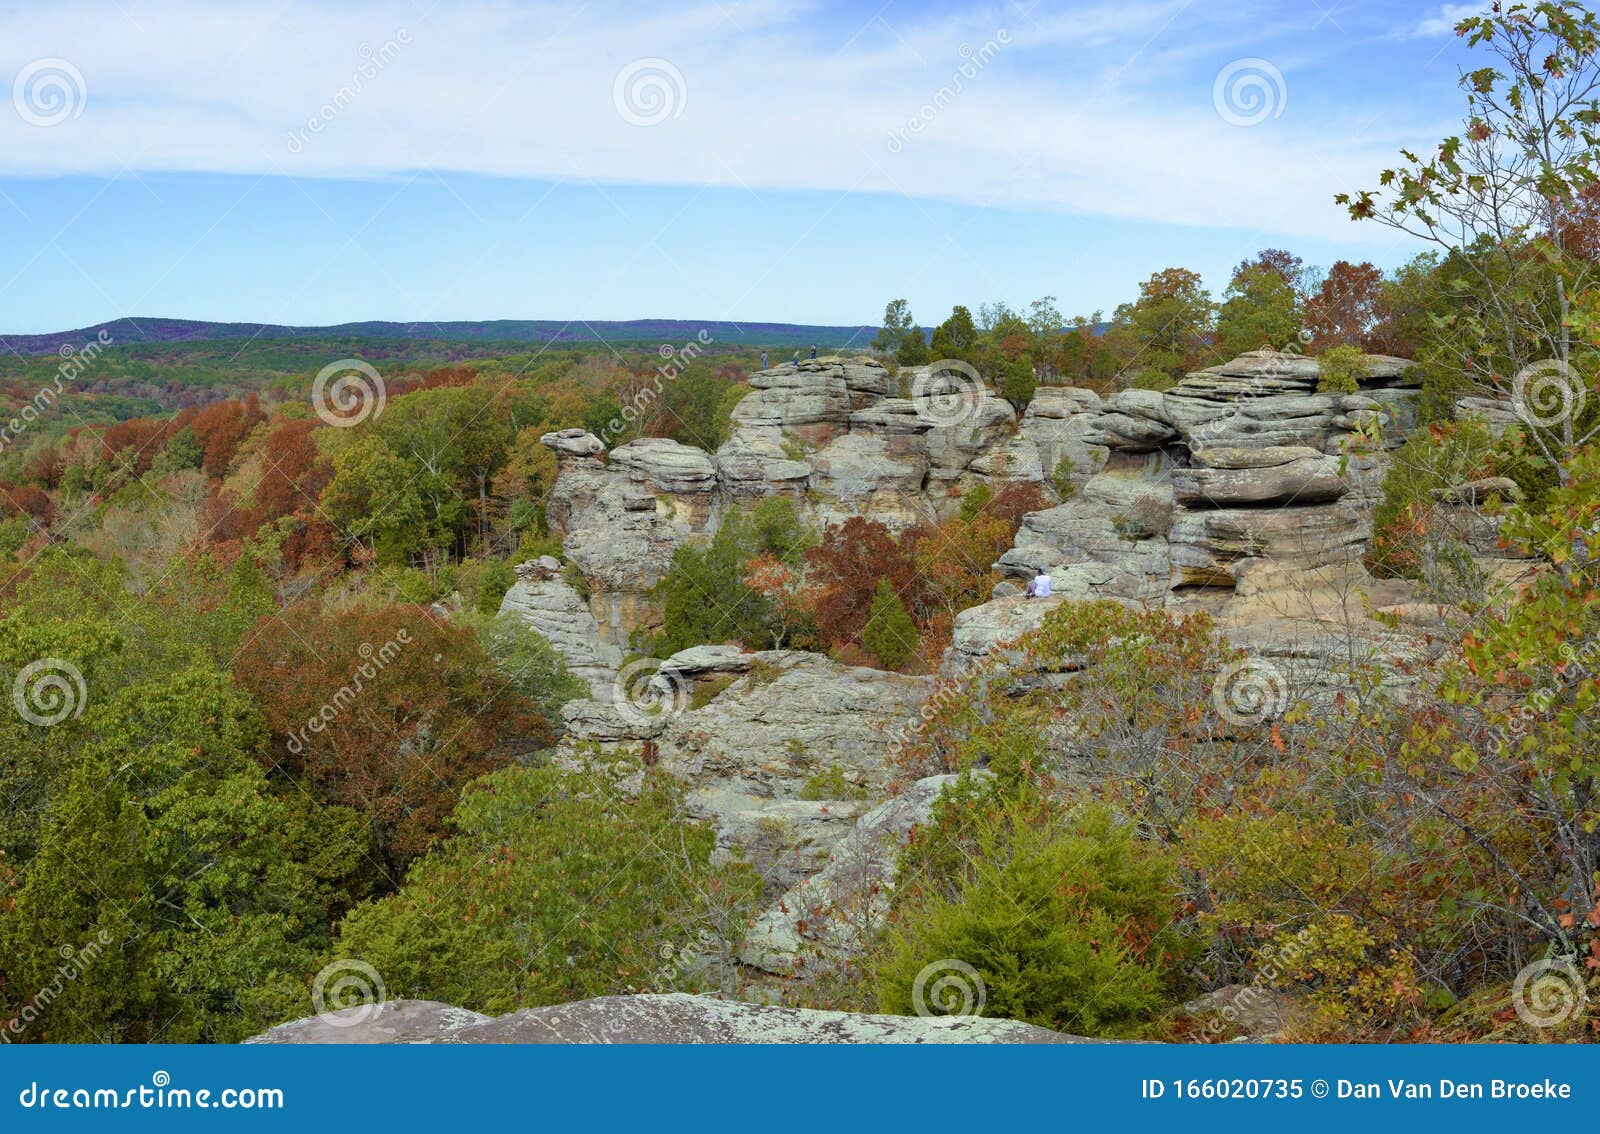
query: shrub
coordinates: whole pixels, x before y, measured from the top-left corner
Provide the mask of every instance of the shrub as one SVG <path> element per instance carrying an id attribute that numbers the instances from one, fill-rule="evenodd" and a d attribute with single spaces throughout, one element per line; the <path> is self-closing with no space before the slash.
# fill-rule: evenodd
<path id="1" fill-rule="evenodd" d="M 1068 456 L 1061 456 L 1057 462 L 1051 476 L 1052 483 L 1061 501 L 1069 500 L 1075 495 L 1077 490 L 1073 475 L 1076 470 L 1075 462 Z"/>
<path id="2" fill-rule="evenodd" d="M 969 784 L 939 804 L 928 833 L 920 833 L 901 861 L 896 908 L 887 932 L 885 957 L 878 971 L 879 1009 L 896 1013 L 972 1011 L 1087 1035 L 1129 1035 L 1166 1005 L 1176 973 L 1172 863 L 1101 807 L 1074 810 L 1038 795 L 1009 796 Z M 960 1006 L 944 999 L 950 990 L 967 998 Z M 953 984 L 942 990 L 936 982 L 948 974 Z"/>
<path id="3" fill-rule="evenodd" d="M 515 581 L 515 575 L 509 564 L 503 560 L 490 560 L 480 565 L 476 576 L 477 593 L 474 603 L 474 608 L 478 614 L 492 616 L 498 613 L 503 598 Z"/>
<path id="4" fill-rule="evenodd" d="M 462 620 L 473 627 L 484 650 L 494 661 L 512 689 L 522 694 L 537 712 L 550 721 L 559 721 L 561 705 L 588 694 L 585 684 L 570 672 L 563 657 L 546 638 L 513 612 L 500 615 L 463 616 Z"/>
<path id="5" fill-rule="evenodd" d="M 726 672 L 712 675 L 698 679 L 694 684 L 688 704 L 689 711 L 698 710 L 706 706 L 736 681 L 740 675 L 733 672 Z"/>
<path id="6" fill-rule="evenodd" d="M 362 958 L 381 973 L 391 996 L 429 998 L 492 1013 L 644 988 L 674 991 L 679 983 L 715 985 L 717 965 L 704 973 L 664 962 L 685 949 L 713 954 L 709 960 L 728 957 L 760 891 L 759 879 L 740 863 L 714 867 L 715 832 L 686 818 L 682 787 L 663 774 L 647 773 L 635 791 L 622 791 L 614 773 L 592 768 L 574 771 L 543 767 L 507 769 L 478 782 L 464 795 L 451 820 L 457 832 L 438 852 L 415 863 L 398 893 L 357 909 L 344 920 L 335 956 Z"/>
<path id="7" fill-rule="evenodd" d="M 833 763 L 826 769 L 815 773 L 806 780 L 799 794 L 799 799 L 809 801 L 850 800 L 864 800 L 869 798 L 866 788 L 851 781 L 843 768 Z"/>
<path id="8" fill-rule="evenodd" d="M 1365 354 L 1356 346 L 1342 343 L 1322 353 L 1317 359 L 1320 368 L 1317 389 L 1320 394 L 1354 394 L 1359 390 L 1360 380 L 1365 374 Z"/>
<path id="9" fill-rule="evenodd" d="M 1493 472 L 1494 441 L 1487 427 L 1474 419 L 1415 432 L 1393 455 L 1373 513 L 1373 536 L 1367 564 L 1378 576 L 1420 578 L 1426 546 L 1430 541 L 1429 519 L 1434 503 L 1434 492 Z"/>

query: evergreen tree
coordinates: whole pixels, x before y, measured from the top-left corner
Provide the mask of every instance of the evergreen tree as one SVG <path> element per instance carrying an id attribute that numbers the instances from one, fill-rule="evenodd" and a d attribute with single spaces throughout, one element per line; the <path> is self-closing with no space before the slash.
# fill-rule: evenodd
<path id="1" fill-rule="evenodd" d="M 913 657 L 920 643 L 916 627 L 900 598 L 887 578 L 879 578 L 868 620 L 862 632 L 862 642 L 884 665 L 892 669 L 900 669 Z"/>
<path id="2" fill-rule="evenodd" d="M 971 313 L 967 307 L 958 305 L 954 308 L 950 317 L 935 329 L 932 336 L 931 349 L 933 356 L 938 359 L 955 359 L 971 363 L 979 341 L 979 334 Z"/>

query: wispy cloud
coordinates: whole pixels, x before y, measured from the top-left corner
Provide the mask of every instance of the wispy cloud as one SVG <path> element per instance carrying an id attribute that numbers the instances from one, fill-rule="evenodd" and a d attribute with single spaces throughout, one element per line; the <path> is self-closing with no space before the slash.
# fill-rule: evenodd
<path id="1" fill-rule="evenodd" d="M 1006 5 L 929 15 L 893 7 L 835 10 L 768 0 L 619 13 L 561 4 L 322 5 L 159 3 L 121 10 L 66 3 L 0 13 L 0 66 L 7 81 L 34 58 L 65 57 L 83 73 L 89 94 L 83 114 L 50 130 L 34 128 L 0 104 L 0 173 L 31 175 L 157 170 L 370 178 L 426 169 L 529 178 L 892 193 L 978 204 L 1322 236 L 1345 230 L 1329 195 L 1364 182 L 1407 137 L 1381 102 L 1318 109 L 1291 62 L 1305 50 L 1291 41 L 1275 54 L 1290 94 L 1289 113 L 1243 130 L 1215 112 L 1211 80 L 1231 59 L 1267 53 L 1262 38 L 1297 26 L 1250 11 L 1168 0 L 1090 5 L 1068 13 L 1044 13 Z M 615 106 L 614 83 L 620 71 L 641 59 L 666 61 L 678 78 L 673 112 L 646 129 Z M 406 42 L 373 74 L 352 85 L 352 74 L 403 30 Z M 909 145 L 891 146 L 895 130 L 930 106 L 937 111 Z M 952 82 L 1003 30 L 1006 41 L 973 78 Z M 293 139 L 313 116 L 328 119 L 312 138 Z"/>

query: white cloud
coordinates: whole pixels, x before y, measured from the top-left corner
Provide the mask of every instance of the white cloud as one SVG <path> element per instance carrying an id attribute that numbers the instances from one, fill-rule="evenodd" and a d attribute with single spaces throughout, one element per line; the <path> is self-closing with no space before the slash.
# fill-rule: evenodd
<path id="1" fill-rule="evenodd" d="M 1349 226 L 1330 202 L 1332 192 L 1367 183 L 1395 148 L 1370 122 L 1318 119 L 1300 98 L 1288 114 L 1252 129 L 1231 126 L 1212 107 L 1211 77 L 1232 55 L 1197 61 L 1191 48 L 1206 20 L 1179 0 L 1115 3 L 1035 20 L 1003 8 L 914 20 L 892 8 L 860 27 L 794 4 L 753 0 L 623 17 L 565 4 L 442 3 L 424 15 L 409 6 L 161 3 L 121 9 L 59 4 L 0 13 L 0 74 L 7 80 L 37 57 L 67 58 L 84 76 L 89 96 L 82 115 L 47 129 L 29 125 L 0 102 L 0 173 L 30 175 L 158 170 L 368 178 L 425 169 L 533 178 L 894 193 L 1016 208 L 1039 208 L 1204 226 L 1246 227 L 1303 236 L 1349 238 Z M 617 72 L 642 57 L 670 61 L 661 90 L 675 100 L 658 126 L 631 125 L 613 103 Z M 319 133 L 306 126 L 324 105 L 338 111 Z M 909 130 L 921 107 L 938 105 L 925 129 Z M 356 82 L 357 67 L 375 57 L 384 65 Z M 958 95 L 942 98 L 965 65 Z M 634 119 L 660 110 L 642 101 Z"/>
<path id="2" fill-rule="evenodd" d="M 1484 13 L 1489 6 L 1484 3 L 1445 4 L 1431 11 L 1409 30 L 1410 35 L 1420 38 L 1453 37 L 1455 26 L 1463 19 Z"/>

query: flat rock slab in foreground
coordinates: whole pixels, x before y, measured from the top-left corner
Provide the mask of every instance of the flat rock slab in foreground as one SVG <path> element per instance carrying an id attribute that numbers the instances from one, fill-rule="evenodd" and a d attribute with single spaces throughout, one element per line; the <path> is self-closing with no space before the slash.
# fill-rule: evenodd
<path id="1" fill-rule="evenodd" d="M 358 1007 L 287 1023 L 245 1042 L 251 1043 L 362 1044 L 385 1043 L 673 1043 L 702 1044 L 786 1043 L 807 1044 L 936 1043 L 1101 1043 L 1014 1021 L 968 1017 L 906 1017 L 771 1007 L 682 994 L 602 997 L 563 1005 L 526 1009 L 495 1019 L 433 1001 L 397 1000 L 377 1006 Z"/>

